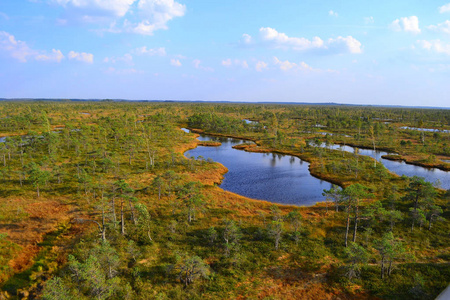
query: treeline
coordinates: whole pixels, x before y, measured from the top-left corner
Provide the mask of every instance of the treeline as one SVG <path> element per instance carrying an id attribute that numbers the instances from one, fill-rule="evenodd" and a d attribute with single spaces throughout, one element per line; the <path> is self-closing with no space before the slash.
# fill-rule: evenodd
<path id="1" fill-rule="evenodd" d="M 188 126 L 191 128 L 200 128 L 206 131 L 217 133 L 234 134 L 238 134 L 250 131 L 259 132 L 263 131 L 263 126 L 258 123 L 253 123 L 255 124 L 245 122 L 245 120 L 241 120 L 223 115 L 219 115 L 214 113 L 196 113 L 188 118 Z"/>

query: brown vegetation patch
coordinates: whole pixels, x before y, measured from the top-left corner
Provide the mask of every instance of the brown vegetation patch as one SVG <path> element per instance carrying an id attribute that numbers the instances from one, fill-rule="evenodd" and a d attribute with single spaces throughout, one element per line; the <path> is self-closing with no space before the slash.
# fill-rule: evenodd
<path id="1" fill-rule="evenodd" d="M 206 185 L 210 185 L 219 184 L 222 182 L 223 178 L 223 174 L 227 173 L 228 169 L 224 166 L 222 164 L 216 163 L 215 163 L 213 167 L 206 170 L 203 170 L 192 173 L 189 174 L 193 181 L 199 181 Z"/>
<path id="2" fill-rule="evenodd" d="M 275 266 L 267 270 L 267 274 L 257 296 L 258 299 L 265 299 L 269 298 L 274 299 L 376 299 L 359 292 L 350 295 L 341 290 L 337 290 L 330 287 L 327 281 L 327 273 L 315 273 L 305 272 L 300 268 L 292 268 L 279 266 Z"/>
<path id="3" fill-rule="evenodd" d="M 198 141 L 197 144 L 199 146 L 217 147 L 221 146 L 222 144 L 220 142 L 208 141 Z"/>
<path id="4" fill-rule="evenodd" d="M 249 198 L 227 191 L 223 190 L 219 187 L 215 187 L 207 190 L 207 194 L 210 199 L 215 199 L 213 203 L 214 207 L 227 209 L 234 211 L 236 216 L 249 217 L 257 217 L 260 213 L 269 214 L 273 205 L 277 205 L 283 213 L 287 213 L 293 210 L 298 208 L 297 206 L 285 205 L 272 203 L 264 200 L 258 200 Z"/>
<path id="5" fill-rule="evenodd" d="M 405 155 L 403 156 L 405 163 L 415 165 L 427 168 L 437 168 L 444 171 L 450 171 L 450 164 L 442 162 L 438 159 L 434 159 L 434 161 L 428 161 L 428 157 L 421 156 L 415 155 Z"/>
<path id="6" fill-rule="evenodd" d="M 205 132 L 201 129 L 190 128 L 191 132 L 193 133 L 197 133 L 201 134 Z"/>
<path id="7" fill-rule="evenodd" d="M 247 152 L 262 153 L 267 153 L 271 152 L 271 150 L 266 148 L 259 147 L 258 145 L 254 144 L 239 144 L 241 145 L 236 145 L 231 148 L 233 148 L 239 150 L 243 150 Z"/>
<path id="8" fill-rule="evenodd" d="M 404 161 L 405 159 L 400 155 L 384 155 L 381 157 L 388 160 L 397 161 Z"/>
<path id="9" fill-rule="evenodd" d="M 239 150 L 243 150 L 248 152 L 261 153 L 267 153 L 271 152 L 271 150 L 266 148 L 259 147 L 255 144 L 243 144 L 239 145 L 236 145 L 231 148 L 233 148 Z"/>
<path id="10" fill-rule="evenodd" d="M 38 244 L 42 242 L 45 235 L 56 230 L 57 225 L 69 219 L 68 212 L 70 206 L 51 200 L 46 202 L 45 200 L 32 203 L 27 203 L 31 200 L 14 199 L 15 202 L 24 202 L 25 209 L 28 214 L 28 218 L 15 223 L 6 223 L 0 224 L 2 231 L 8 234 L 8 239 L 22 247 L 15 255 L 15 257 L 9 262 L 9 266 L 16 272 L 20 272 L 31 266 L 33 258 L 39 251 L 41 247 Z"/>
<path id="11" fill-rule="evenodd" d="M 232 147 L 233 149 L 242 150 L 246 150 L 246 149 L 255 147 L 257 145 L 251 144 L 253 145 L 247 144 L 239 144 L 241 145 L 236 145 Z"/>

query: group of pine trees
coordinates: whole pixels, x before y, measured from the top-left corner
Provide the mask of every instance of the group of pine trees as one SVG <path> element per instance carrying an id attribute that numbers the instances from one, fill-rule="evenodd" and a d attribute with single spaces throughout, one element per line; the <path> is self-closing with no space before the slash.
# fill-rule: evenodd
<path id="1" fill-rule="evenodd" d="M 73 246 L 65 264 L 54 270 L 33 275 L 38 284 L 34 289 L 45 299 L 110 299 L 200 297 L 204 292 L 218 297 L 240 292 L 233 289 L 241 280 L 250 282 L 250 274 L 270 273 L 273 266 L 289 269 L 302 264 L 302 272 L 315 271 L 329 258 L 334 261 L 327 281 L 349 286 L 354 282 L 379 295 L 390 296 L 387 286 L 392 283 L 403 298 L 421 296 L 431 298 L 442 285 L 427 288 L 422 277 L 429 273 L 444 277 L 449 268 L 440 270 L 441 265 L 426 264 L 417 257 L 424 240 L 428 239 L 429 247 L 444 248 L 437 240 L 445 241 L 446 219 L 445 195 L 422 178 L 401 179 L 404 184 L 397 186 L 388 182 L 389 177 L 382 165 L 363 160 L 356 154 L 336 153 L 320 146 L 323 141 L 319 136 L 311 140 L 304 146 L 294 140 L 308 131 L 317 131 L 317 125 L 325 125 L 343 135 L 353 130 L 357 137 L 370 143 L 389 140 L 390 125 L 374 121 L 375 118 L 409 121 L 420 116 L 428 125 L 435 118 L 444 124 L 447 116 L 435 111 L 413 112 L 407 110 L 357 109 L 318 107 L 287 107 L 255 105 L 216 105 L 206 114 L 203 105 L 147 104 L 126 105 L 110 103 L 88 104 L 55 104 L 33 103 L 22 106 L 13 104 L 3 107 L 6 118 L 0 120 L 1 131 L 19 134 L 6 137 L 0 144 L 1 197 L 16 195 L 42 200 L 62 196 L 73 200 L 78 212 L 72 220 L 72 226 L 81 226 L 87 231 L 82 238 L 72 241 Z M 275 149 L 301 150 L 321 159 L 323 172 L 348 175 L 355 183 L 342 188 L 336 186 L 324 191 L 324 196 L 335 207 L 321 206 L 309 209 L 274 206 L 255 209 L 251 216 L 218 204 L 223 199 L 213 199 L 208 195 L 211 188 L 191 179 L 192 174 L 214 168 L 213 162 L 186 158 L 179 151 L 194 138 L 178 129 L 182 121 L 209 132 L 255 136 Z M 417 273 L 410 285 L 394 280 L 404 279 L 406 271 L 424 265 L 431 269 Z M 383 290 L 368 284 L 376 277 L 382 281 Z M 243 121 L 246 116 L 261 121 L 253 125 Z M 434 139 L 440 145 L 446 142 L 446 136 Z M 291 257 L 292 261 L 278 261 L 283 256 Z M 375 184 L 367 185 L 358 182 L 364 180 Z M 409 287 L 400 293 L 402 284 Z"/>

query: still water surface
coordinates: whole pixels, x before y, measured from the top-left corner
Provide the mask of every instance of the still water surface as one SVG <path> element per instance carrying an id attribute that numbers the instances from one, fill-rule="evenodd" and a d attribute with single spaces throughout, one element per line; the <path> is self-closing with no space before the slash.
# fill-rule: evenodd
<path id="1" fill-rule="evenodd" d="M 392 172 L 400 176 L 404 175 L 410 177 L 417 176 L 426 178 L 424 179 L 434 184 L 438 179 L 440 182 L 440 187 L 444 189 L 450 189 L 450 172 L 443 171 L 436 168 L 426 168 L 419 166 L 408 164 L 402 161 L 393 161 L 382 158 L 383 155 L 392 154 L 384 151 L 373 150 L 367 149 L 357 148 L 360 155 L 364 155 L 369 156 L 383 163 L 386 168 Z M 343 146 L 334 144 L 327 147 L 332 149 L 341 150 L 352 153 L 356 152 L 355 151 L 355 147 L 347 146 Z M 322 147 L 325 147 L 325 144 L 322 144 Z"/>
<path id="2" fill-rule="evenodd" d="M 316 178 L 311 175 L 308 169 L 309 163 L 303 161 L 296 157 L 269 153 L 252 153 L 234 149 L 233 150 L 232 146 L 243 143 L 243 140 L 228 138 L 211 137 L 203 135 L 198 138 L 201 141 L 218 141 L 223 144 L 219 147 L 206 147 L 200 146 L 194 149 L 187 151 L 184 155 L 194 157 L 203 156 L 205 159 L 210 158 L 222 164 L 227 167 L 229 171 L 224 175 L 224 179 L 220 187 L 226 190 L 251 198 L 265 200 L 277 203 L 304 206 L 314 205 L 315 203 L 325 201 L 325 199 L 322 195 L 323 189 L 329 189 L 332 184 Z"/>
<path id="3" fill-rule="evenodd" d="M 450 130 L 437 129 L 429 128 L 421 128 L 413 127 L 403 126 L 405 127 L 400 127 L 400 129 L 414 130 L 418 131 L 433 132 L 437 132 L 450 133 Z"/>

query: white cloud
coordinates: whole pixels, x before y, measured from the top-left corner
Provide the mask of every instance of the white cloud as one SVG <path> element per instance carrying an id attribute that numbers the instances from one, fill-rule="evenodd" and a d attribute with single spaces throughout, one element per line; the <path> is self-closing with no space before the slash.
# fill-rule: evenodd
<path id="1" fill-rule="evenodd" d="M 251 36 L 247 34 L 243 34 L 242 37 L 242 42 L 245 44 L 251 44 L 252 42 L 252 38 Z"/>
<path id="2" fill-rule="evenodd" d="M 209 67 L 205 67 L 201 65 L 201 60 L 197 59 L 194 59 L 192 62 L 195 68 L 198 69 L 209 72 L 213 72 L 215 70 Z"/>
<path id="3" fill-rule="evenodd" d="M 194 67 L 197 69 L 199 69 L 201 62 L 199 59 L 194 59 L 193 62 Z"/>
<path id="4" fill-rule="evenodd" d="M 328 12 L 330 16 L 338 17 L 338 13 L 333 11 L 334 10 L 331 10 Z"/>
<path id="5" fill-rule="evenodd" d="M 58 4 L 68 9 L 76 9 L 80 13 L 88 13 L 92 16 L 99 16 L 110 15 L 118 17 L 123 17 L 127 13 L 131 6 L 136 0 L 52 0 L 49 1 Z"/>
<path id="6" fill-rule="evenodd" d="M 122 69 L 117 69 L 113 67 L 109 67 L 109 68 L 103 71 L 107 74 L 122 75 L 138 74 L 142 74 L 145 72 L 135 69 L 136 68 Z"/>
<path id="7" fill-rule="evenodd" d="M 314 37 L 312 41 L 305 38 L 288 37 L 285 33 L 280 33 L 276 30 L 269 27 L 260 28 L 260 36 L 263 41 L 272 43 L 275 47 L 285 47 L 292 48 L 296 50 L 306 50 L 314 48 L 323 48 L 323 41 L 318 37 Z"/>
<path id="8" fill-rule="evenodd" d="M 339 53 L 347 51 L 351 53 L 356 54 L 362 53 L 361 44 L 360 42 L 351 36 L 343 37 L 339 36 L 338 38 L 334 39 L 329 39 L 328 42 L 328 48 L 337 50 Z"/>
<path id="9" fill-rule="evenodd" d="M 154 31 L 158 30 L 167 29 L 167 23 L 174 18 L 184 16 L 186 10 L 186 6 L 173 0 L 47 0 L 50 2 L 64 7 L 66 14 L 62 19 L 64 24 L 69 20 L 75 20 L 79 22 L 89 23 L 110 22 L 110 27 L 96 31 L 100 32 L 108 32 L 112 33 L 129 32 L 146 35 L 153 35 Z"/>
<path id="10" fill-rule="evenodd" d="M 446 44 L 442 42 L 442 41 L 438 39 L 439 40 L 426 41 L 428 40 L 418 40 L 417 43 L 424 49 L 431 51 L 433 51 L 439 54 L 443 54 L 450 55 L 450 44 Z"/>
<path id="11" fill-rule="evenodd" d="M 439 8 L 439 12 L 441 13 L 445 13 L 450 12 L 450 3 L 444 5 L 440 7 Z"/>
<path id="12" fill-rule="evenodd" d="M 4 51 L 9 53 L 12 57 L 22 62 L 26 62 L 29 57 L 34 57 L 37 53 L 37 52 L 29 48 L 25 42 L 18 40 L 16 40 L 14 36 L 4 31 L 0 31 L 0 49 L 4 50 Z"/>
<path id="13" fill-rule="evenodd" d="M 170 64 L 173 66 L 179 67 L 183 65 L 181 63 L 180 60 L 176 59 L 175 59 L 171 59 Z"/>
<path id="14" fill-rule="evenodd" d="M 152 35 L 155 30 L 163 29 L 167 29 L 166 23 L 176 17 L 180 17 L 184 16 L 186 10 L 186 6 L 172 0 L 140 0 L 138 4 L 139 14 L 143 20 L 136 24 L 130 24 L 130 31 L 141 34 L 148 35 Z"/>
<path id="15" fill-rule="evenodd" d="M 243 68 L 247 68 L 249 67 L 247 61 L 245 60 L 236 60 L 234 61 L 235 65 L 239 66 Z"/>
<path id="16" fill-rule="evenodd" d="M 164 47 L 156 48 L 152 48 L 148 49 L 146 48 L 148 47 L 144 46 L 134 50 L 133 52 L 140 55 L 159 56 L 166 56 L 166 51 Z"/>
<path id="17" fill-rule="evenodd" d="M 0 17 L 4 18 L 5 20 L 9 20 L 9 16 L 6 14 L 2 12 L 0 12 Z"/>
<path id="18" fill-rule="evenodd" d="M 227 60 L 223 60 L 222 63 L 223 66 L 228 67 L 232 65 L 232 60 L 230 59 L 225 59 Z"/>
<path id="19" fill-rule="evenodd" d="M 371 17 L 365 17 L 364 20 L 365 24 L 372 24 L 374 23 L 374 19 L 373 16 L 369 16 Z"/>
<path id="20" fill-rule="evenodd" d="M 299 64 L 291 62 L 287 61 L 289 60 L 284 61 L 280 61 L 277 57 L 274 57 L 274 61 L 275 65 L 278 65 L 281 70 L 285 71 L 294 70 L 298 70 L 311 71 L 314 69 L 309 66 L 309 65 L 304 62 L 300 62 Z"/>
<path id="21" fill-rule="evenodd" d="M 133 64 L 133 56 L 130 54 L 128 53 L 120 57 L 105 57 L 105 60 L 104 58 L 103 62 L 108 63 L 112 63 L 114 64 L 119 62 L 123 62 L 129 64 Z"/>
<path id="22" fill-rule="evenodd" d="M 416 34 L 420 33 L 421 31 L 419 27 L 419 21 L 417 16 L 412 16 L 408 17 L 403 17 L 395 20 L 391 23 L 390 28 L 396 31 L 401 31 L 410 32 Z"/>
<path id="23" fill-rule="evenodd" d="M 334 53 L 343 53 L 347 52 L 356 54 L 357 53 L 362 53 L 361 44 L 360 42 L 351 36 L 343 37 L 340 36 L 335 39 L 331 38 L 325 43 L 320 37 L 314 37 L 310 40 L 302 37 L 288 37 L 285 33 L 281 33 L 274 29 L 269 27 L 264 27 L 259 30 L 261 39 L 264 43 L 276 48 L 292 49 L 299 51 L 311 51 L 315 50 L 324 51 L 328 51 Z"/>
<path id="24" fill-rule="evenodd" d="M 61 62 L 62 59 L 64 59 L 64 56 L 60 50 L 58 50 L 52 49 L 52 54 L 46 55 L 48 54 L 40 54 L 35 56 L 35 59 L 39 61 L 44 61 Z"/>
<path id="25" fill-rule="evenodd" d="M 442 32 L 448 34 L 450 34 L 450 20 L 449 20 L 444 21 L 444 22 L 437 25 L 431 25 L 426 28 L 429 29 L 433 31 Z"/>
<path id="26" fill-rule="evenodd" d="M 237 59 L 231 60 L 232 59 L 227 59 L 222 61 L 222 65 L 226 67 L 236 66 L 244 68 L 248 68 L 248 64 L 246 60 L 241 60 Z"/>
<path id="27" fill-rule="evenodd" d="M 259 61 L 257 62 L 255 67 L 256 71 L 261 72 L 262 72 L 262 70 L 268 67 L 268 64 L 266 62 L 262 61 Z"/>
<path id="28" fill-rule="evenodd" d="M 94 58 L 93 54 L 83 52 L 79 53 L 78 52 L 70 51 L 68 55 L 68 58 L 71 60 L 76 60 L 81 62 L 90 63 L 92 64 L 94 59 Z"/>
<path id="29" fill-rule="evenodd" d="M 64 57 L 60 50 L 53 49 L 51 54 L 48 54 L 44 51 L 40 51 L 32 49 L 28 46 L 26 42 L 18 40 L 12 35 L 4 31 L 0 31 L 0 49 L 7 53 L 12 57 L 17 60 L 24 63 L 29 59 L 33 59 L 39 61 L 57 62 L 59 63 Z"/>

